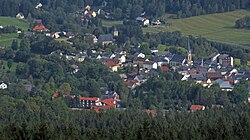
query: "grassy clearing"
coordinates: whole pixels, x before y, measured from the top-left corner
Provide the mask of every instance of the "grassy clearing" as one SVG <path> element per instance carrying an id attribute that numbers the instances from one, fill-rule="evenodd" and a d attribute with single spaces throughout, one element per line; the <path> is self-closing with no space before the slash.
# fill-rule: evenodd
<path id="1" fill-rule="evenodd" d="M 169 48 L 170 46 L 165 45 L 161 44 L 160 43 L 157 47 L 158 51 L 161 52 L 162 52 Z"/>
<path id="2" fill-rule="evenodd" d="M 16 33 L 12 33 L 14 34 L 1 34 L 0 37 L 0 46 L 11 46 L 12 42 L 14 39 L 18 39 L 18 40 L 19 44 L 20 42 L 20 38 L 19 40 L 18 38 L 18 34 Z"/>
<path id="3" fill-rule="evenodd" d="M 27 31 L 29 27 L 29 26 L 28 22 L 24 20 L 20 20 L 12 17 L 8 17 L 0 16 L 0 26 L 14 25 L 15 26 L 22 29 L 22 30 Z"/>
<path id="4" fill-rule="evenodd" d="M 114 21 L 102 20 L 102 25 L 108 27 L 120 25 L 124 24 L 123 23 L 123 21 Z"/>
<path id="5" fill-rule="evenodd" d="M 201 36 L 207 38 L 211 40 L 216 40 L 231 43 L 243 45 L 249 45 L 250 47 L 250 30 L 241 29 L 237 29 L 233 28 L 236 20 L 250 14 L 250 11 L 244 10 L 237 10 L 239 11 L 235 11 L 226 13 L 212 14 L 208 15 L 198 16 L 182 19 L 170 19 L 166 18 L 163 20 L 167 21 L 171 21 L 172 22 L 172 26 L 163 26 L 155 28 L 151 27 L 147 28 L 144 28 L 144 32 L 150 32 L 169 31 L 180 31 L 185 35 L 189 35 L 189 34 L 197 36 Z"/>
<path id="6" fill-rule="evenodd" d="M 3 26 L 13 25 L 17 27 L 18 28 L 22 29 L 23 31 L 27 31 L 29 27 L 29 26 L 28 22 L 24 20 L 20 20 L 15 18 L 10 17 L 6 17 L 0 16 L 0 26 L 1 26 L 5 27 Z M 13 40 L 18 38 L 18 34 L 17 33 L 13 33 L 11 34 L 0 34 L 0 46 L 11 46 L 11 44 Z M 19 38 L 18 41 L 20 42 Z"/>

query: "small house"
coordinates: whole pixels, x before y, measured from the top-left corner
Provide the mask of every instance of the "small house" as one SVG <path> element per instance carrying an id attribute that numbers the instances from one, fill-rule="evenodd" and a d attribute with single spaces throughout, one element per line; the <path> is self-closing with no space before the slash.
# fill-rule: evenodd
<path id="1" fill-rule="evenodd" d="M 1 82 L 0 87 L 0 89 L 7 89 L 8 88 L 7 84 L 6 84 L 3 82 Z"/>
<path id="2" fill-rule="evenodd" d="M 113 44 L 113 42 L 116 40 L 114 39 L 112 34 L 106 34 L 104 35 L 100 35 L 98 39 L 98 43 L 102 44 L 104 47 L 104 45 Z"/>
<path id="3" fill-rule="evenodd" d="M 205 106 L 201 105 L 191 105 L 190 109 L 192 112 L 195 111 L 200 111 L 205 110 Z"/>
<path id="4" fill-rule="evenodd" d="M 18 13 L 16 16 L 17 19 L 24 19 L 24 15 L 22 13 Z"/>

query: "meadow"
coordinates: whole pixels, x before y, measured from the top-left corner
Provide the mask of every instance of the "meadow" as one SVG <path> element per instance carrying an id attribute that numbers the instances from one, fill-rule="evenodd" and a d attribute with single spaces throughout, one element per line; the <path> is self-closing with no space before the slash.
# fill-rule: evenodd
<path id="1" fill-rule="evenodd" d="M 250 46 L 250 30 L 240 29 L 238 29 L 234 28 L 235 22 L 238 19 L 250 14 L 250 11 L 244 10 L 238 10 L 231 12 L 214 14 L 198 16 L 188 18 L 180 19 L 172 19 L 166 18 L 170 16 L 163 16 L 162 18 L 164 21 L 171 22 L 173 26 L 165 26 L 163 25 L 159 27 L 151 27 L 143 28 L 144 32 L 149 32 L 170 31 L 181 31 L 184 35 L 188 35 L 201 36 L 206 38 L 210 40 L 214 40 L 233 44 L 237 44 L 241 45 Z"/>

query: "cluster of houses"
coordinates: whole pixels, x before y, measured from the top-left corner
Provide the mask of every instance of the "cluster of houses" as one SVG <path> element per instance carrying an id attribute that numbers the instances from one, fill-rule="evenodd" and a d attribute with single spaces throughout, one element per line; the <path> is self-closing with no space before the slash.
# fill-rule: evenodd
<path id="1" fill-rule="evenodd" d="M 97 112 L 101 112 L 99 111 L 103 110 L 105 111 L 110 109 L 111 108 L 116 108 L 120 106 L 119 103 L 120 102 L 119 95 L 115 92 L 113 92 L 107 91 L 101 98 L 97 97 L 83 97 L 79 95 L 79 96 L 63 94 L 62 96 L 63 98 L 67 98 L 67 97 L 74 102 L 75 106 L 75 108 L 71 108 L 74 110 L 91 109 Z M 54 99 L 60 97 L 59 93 L 54 93 L 52 97 L 52 99 Z"/>

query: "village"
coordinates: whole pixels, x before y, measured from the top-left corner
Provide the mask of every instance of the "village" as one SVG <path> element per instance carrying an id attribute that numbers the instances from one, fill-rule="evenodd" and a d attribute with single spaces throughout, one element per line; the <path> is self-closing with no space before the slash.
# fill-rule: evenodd
<path id="1" fill-rule="evenodd" d="M 159 72 L 172 73 L 177 72 L 182 76 L 181 81 L 192 81 L 203 86 L 204 87 L 209 88 L 214 85 L 219 85 L 221 91 L 229 92 L 233 90 L 235 85 L 241 80 L 245 80 L 249 81 L 250 73 L 235 67 L 235 61 L 233 57 L 227 54 L 214 53 L 209 59 L 203 60 L 193 60 L 192 48 L 188 38 L 186 55 L 174 54 L 167 50 L 159 51 L 156 47 L 150 50 L 152 55 L 147 55 L 140 51 L 141 45 L 140 43 L 136 42 L 131 43 L 129 47 L 134 52 L 133 54 L 129 53 L 121 46 L 113 51 L 102 50 L 93 48 L 90 53 L 86 51 L 84 51 L 72 54 L 67 54 L 59 53 L 60 57 L 65 56 L 68 61 L 75 61 L 75 64 L 71 66 L 73 70 L 70 74 L 75 74 L 80 70 L 77 63 L 82 63 L 87 58 L 97 60 L 109 68 L 111 72 L 118 73 L 126 86 L 132 90 L 136 90 L 136 88 L 144 83 L 152 77 L 160 77 Z M 83 97 L 76 95 L 63 95 L 63 99 L 68 97 L 73 101 L 74 107 L 71 109 L 81 108 L 79 109 L 85 108 L 92 109 L 98 112 L 102 109 L 107 110 L 113 107 L 119 108 L 119 95 L 114 91 L 105 91 L 102 97 Z M 50 32 L 49 29 L 44 26 L 41 19 L 35 19 L 33 22 L 35 27 L 30 31 L 23 34 L 26 36 L 32 36 L 38 34 L 42 34 L 48 37 L 56 39 L 64 37 L 68 40 L 74 38 L 77 34 L 73 32 L 66 32 L 62 31 L 54 32 Z M 85 36 L 86 40 L 90 40 L 94 44 L 103 46 L 104 48 L 110 46 L 116 46 L 116 40 L 119 35 L 119 30 L 113 25 L 110 29 L 110 33 L 106 34 L 102 34 L 98 37 L 89 33 Z M 80 20 L 88 20 L 88 18 L 95 18 L 101 11 L 92 11 L 88 5 L 83 12 L 79 12 Z M 137 17 L 136 20 L 143 26 L 158 26 L 162 23 L 158 20 L 154 20 L 150 22 L 147 18 Z M 206 106 L 196 105 L 191 106 L 190 110 L 204 110 Z M 7 84 L 3 82 L 0 85 L 0 90 L 7 89 Z M 54 99 L 59 97 L 59 93 L 55 92 L 52 98 Z M 24 19 L 23 15 L 19 13 L 15 18 Z M 33 87 L 29 85 L 29 90 Z M 248 102 L 250 102 L 250 97 L 249 95 Z M 250 86 L 248 89 L 250 95 Z M 37 8 L 41 7 L 40 3 Z M 72 42 L 68 41 L 72 46 Z M 126 43 L 122 46 L 128 45 Z M 54 51 L 50 54 L 56 53 Z"/>

